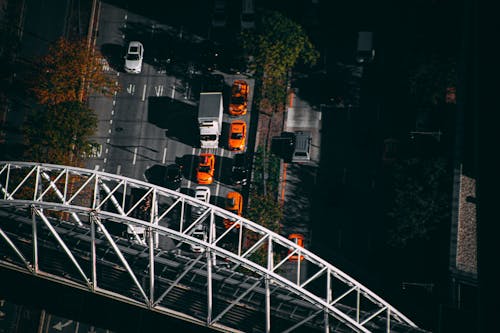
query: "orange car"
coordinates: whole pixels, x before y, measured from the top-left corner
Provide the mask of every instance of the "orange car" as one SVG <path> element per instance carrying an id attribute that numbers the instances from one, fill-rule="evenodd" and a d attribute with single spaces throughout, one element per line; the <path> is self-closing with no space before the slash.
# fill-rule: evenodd
<path id="1" fill-rule="evenodd" d="M 204 153 L 206 154 L 200 154 L 200 158 L 198 167 L 196 169 L 197 175 L 197 180 L 198 184 L 202 184 L 204 185 L 211 184 L 213 181 L 214 172 L 215 156 L 212 154 Z"/>
<path id="2" fill-rule="evenodd" d="M 229 114 L 234 116 L 238 116 L 246 114 L 247 110 L 248 95 L 249 87 L 247 83 L 243 80 L 235 80 L 233 83 L 231 91 L 232 91 L 229 107 Z"/>
<path id="3" fill-rule="evenodd" d="M 238 120 L 233 122 L 232 122 L 230 126 L 229 138 L 228 143 L 229 141 L 229 149 L 232 150 L 237 150 L 242 151 L 245 149 L 246 137 L 246 124 L 244 121 Z"/>
<path id="4" fill-rule="evenodd" d="M 290 240 L 295 243 L 299 246 L 303 248 L 304 247 L 303 242 L 304 242 L 304 238 L 303 235 L 299 234 L 290 234 L 288 238 Z M 299 257 L 298 254 L 294 254 L 288 259 L 291 261 L 297 261 Z M 301 255 L 300 258 L 301 261 L 305 258 Z M 290 254 L 292 251 L 293 250 L 289 250 L 288 254 Z"/>
<path id="5" fill-rule="evenodd" d="M 226 204 L 225 209 L 241 217 L 243 205 L 243 198 L 241 194 L 237 192 L 229 192 L 227 195 L 226 200 Z M 235 221 L 228 220 L 227 218 L 223 220 L 225 228 L 228 228 L 232 226 L 235 222 Z M 239 229 L 239 225 L 235 227 Z"/>

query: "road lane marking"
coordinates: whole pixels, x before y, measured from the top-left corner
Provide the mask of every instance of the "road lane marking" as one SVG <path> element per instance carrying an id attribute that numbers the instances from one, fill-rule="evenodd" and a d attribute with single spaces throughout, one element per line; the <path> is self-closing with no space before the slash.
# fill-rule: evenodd
<path id="1" fill-rule="evenodd" d="M 105 153 L 108 154 L 109 150 L 110 149 L 106 148 Z"/>
<path id="2" fill-rule="evenodd" d="M 134 148 L 133 164 L 134 166 L 136 163 L 137 151 L 137 147 Z"/>
<path id="3" fill-rule="evenodd" d="M 192 169 L 188 171 L 190 171 L 190 177 L 188 179 L 188 183 L 187 188 L 190 188 L 191 186 L 191 176 L 193 172 L 192 172 L 193 170 Z M 192 150 L 192 156 L 194 156 L 196 151 L 196 148 L 193 147 Z M 193 166 L 193 161 L 192 159 L 191 166 L 192 168 Z"/>
<path id="4" fill-rule="evenodd" d="M 287 163 L 283 163 L 283 168 L 282 185 L 281 202 L 281 207 L 284 207 L 285 197 L 286 178 L 286 173 Z"/>
<path id="5" fill-rule="evenodd" d="M 162 164 L 165 164 L 167 151 L 167 147 L 164 147 L 163 157 L 162 162 Z"/>
<path id="6" fill-rule="evenodd" d="M 172 87 L 172 91 L 171 98 L 174 99 L 175 93 L 175 82 L 174 85 Z"/>
<path id="7" fill-rule="evenodd" d="M 101 165 L 96 164 L 94 168 L 94 170 L 97 170 L 95 171 L 99 170 L 100 166 Z"/>
<path id="8" fill-rule="evenodd" d="M 147 85 L 145 84 L 144 84 L 142 97 L 142 101 L 146 100 L 145 99 Z"/>
<path id="9" fill-rule="evenodd" d="M 111 134 L 111 129 L 108 129 L 108 134 Z"/>
<path id="10" fill-rule="evenodd" d="M 119 175 L 120 175 L 121 169 L 121 165 L 118 165 L 117 167 L 116 174 Z"/>
<path id="11" fill-rule="evenodd" d="M 107 158 L 104 158 L 104 163 L 103 161 L 104 164 L 107 163 Z"/>
<path id="12" fill-rule="evenodd" d="M 110 119 L 110 125 L 112 125 L 113 121 L 113 119 Z"/>
<path id="13" fill-rule="evenodd" d="M 219 163 L 218 178 L 220 178 L 221 171 L 222 167 L 222 162 L 224 154 L 224 149 L 221 149 L 221 162 Z M 217 183 L 216 188 L 216 197 L 218 197 L 220 188 L 220 179 Z"/>
<path id="14" fill-rule="evenodd" d="M 107 138 L 106 142 L 109 143 L 110 143 L 110 138 Z"/>
<path id="15" fill-rule="evenodd" d="M 156 96 L 159 97 L 163 95 L 163 85 L 159 85 L 154 87 L 155 93 Z"/>

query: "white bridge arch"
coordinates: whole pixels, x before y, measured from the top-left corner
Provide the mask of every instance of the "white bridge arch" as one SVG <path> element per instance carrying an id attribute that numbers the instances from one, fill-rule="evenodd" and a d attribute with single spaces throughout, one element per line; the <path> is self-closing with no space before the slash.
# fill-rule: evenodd
<path id="1" fill-rule="evenodd" d="M 93 170 L 63 166 L 25 162 L 0 162 L 0 265 L 49 279 L 223 331 L 280 332 L 302 331 L 345 332 L 424 332 L 390 304 L 344 272 L 307 250 L 253 222 L 213 205 L 202 202 L 188 195 L 129 178 Z M 228 230 L 223 227 L 222 219 L 233 219 L 234 223 Z M 206 238 L 193 237 L 194 230 L 205 230 Z M 291 265 L 297 271 L 292 278 L 284 270 Z M 306 266 L 309 274 L 305 276 L 299 272 Z M 291 256 L 304 259 L 291 261 Z"/>

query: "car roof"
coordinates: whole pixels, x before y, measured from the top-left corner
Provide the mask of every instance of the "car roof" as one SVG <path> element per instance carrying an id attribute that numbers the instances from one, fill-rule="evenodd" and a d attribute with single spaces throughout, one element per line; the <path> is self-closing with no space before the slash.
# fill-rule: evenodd
<path id="1" fill-rule="evenodd" d="M 141 45 L 143 44 L 138 41 L 130 41 L 129 43 L 129 47 L 135 46 L 138 47 L 143 46 Z"/>
<path id="2" fill-rule="evenodd" d="M 295 150 L 298 151 L 308 151 L 309 149 L 311 134 L 310 132 L 296 132 L 295 135 Z"/>
<path id="3" fill-rule="evenodd" d="M 232 127 L 235 126 L 233 127 L 237 127 L 236 128 L 245 126 L 247 124 L 244 121 L 240 120 L 235 120 L 237 121 L 233 121 L 231 124 Z"/>

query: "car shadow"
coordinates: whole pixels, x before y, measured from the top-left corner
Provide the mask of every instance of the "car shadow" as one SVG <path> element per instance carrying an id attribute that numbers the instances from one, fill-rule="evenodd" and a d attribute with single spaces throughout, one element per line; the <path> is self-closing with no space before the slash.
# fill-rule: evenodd
<path id="1" fill-rule="evenodd" d="M 199 132 L 197 118 L 196 119 L 197 110 L 196 106 L 181 102 L 177 100 L 167 97 L 148 97 L 148 121 L 153 124 L 165 130 L 165 136 L 169 138 L 183 143 L 190 146 L 197 147 L 199 146 Z"/>
<path id="2" fill-rule="evenodd" d="M 231 184 L 231 173 L 233 162 L 231 158 L 227 157 L 215 156 L 215 181 L 229 185 Z"/>
<path id="3" fill-rule="evenodd" d="M 124 72 L 124 57 L 126 50 L 122 45 L 114 44 L 108 43 L 110 44 L 103 44 L 100 51 L 103 56 L 107 61 L 109 66 L 114 70 L 118 72 Z"/>

